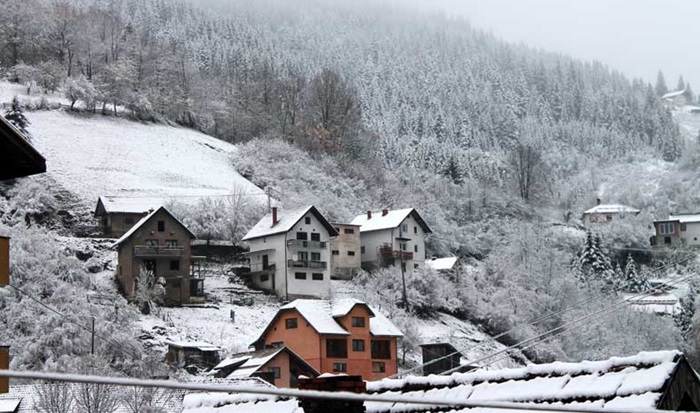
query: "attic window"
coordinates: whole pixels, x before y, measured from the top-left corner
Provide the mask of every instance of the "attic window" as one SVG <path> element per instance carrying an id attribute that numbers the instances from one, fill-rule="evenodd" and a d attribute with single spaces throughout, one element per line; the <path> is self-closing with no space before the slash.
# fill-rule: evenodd
<path id="1" fill-rule="evenodd" d="M 298 319 L 296 318 L 287 318 L 289 319 L 285 319 L 285 325 L 286 329 L 296 329 L 298 326 Z"/>
<path id="2" fill-rule="evenodd" d="M 311 221 L 310 217 L 305 217 L 305 224 L 311 224 Z"/>
<path id="3" fill-rule="evenodd" d="M 352 322 L 352 327 L 365 327 L 365 318 L 363 317 L 352 317 L 351 324 Z"/>
<path id="4" fill-rule="evenodd" d="M 345 228 L 344 231 L 345 234 L 354 234 L 354 229 L 352 228 Z"/>
<path id="5" fill-rule="evenodd" d="M 163 221 L 158 221 L 157 224 L 157 228 L 158 232 L 164 232 L 165 230 L 165 222 Z"/>

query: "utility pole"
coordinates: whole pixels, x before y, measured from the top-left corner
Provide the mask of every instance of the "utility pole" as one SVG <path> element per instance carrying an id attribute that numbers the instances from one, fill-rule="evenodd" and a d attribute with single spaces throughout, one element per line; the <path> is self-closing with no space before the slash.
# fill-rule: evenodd
<path id="1" fill-rule="evenodd" d="M 91 338 L 91 354 L 95 355 L 94 354 L 95 333 L 95 318 L 93 315 L 92 319 Z"/>

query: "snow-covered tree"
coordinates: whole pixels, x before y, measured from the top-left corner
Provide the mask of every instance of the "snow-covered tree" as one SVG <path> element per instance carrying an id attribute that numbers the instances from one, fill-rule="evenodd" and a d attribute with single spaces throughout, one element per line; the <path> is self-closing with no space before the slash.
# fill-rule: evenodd
<path id="1" fill-rule="evenodd" d="M 24 108 L 17 96 L 14 96 L 11 103 L 10 107 L 5 111 L 4 117 L 18 129 L 23 133 L 25 137 L 30 137 L 30 136 L 26 128 L 30 123 L 24 114 Z"/>
<path id="2" fill-rule="evenodd" d="M 651 286 L 643 273 L 637 271 L 637 267 L 631 254 L 629 254 L 626 263 L 624 271 L 624 290 L 638 293 L 648 291 Z"/>
<path id="3" fill-rule="evenodd" d="M 659 70 L 657 77 L 655 89 L 656 95 L 660 97 L 668 93 L 668 89 L 663 73 Z"/>

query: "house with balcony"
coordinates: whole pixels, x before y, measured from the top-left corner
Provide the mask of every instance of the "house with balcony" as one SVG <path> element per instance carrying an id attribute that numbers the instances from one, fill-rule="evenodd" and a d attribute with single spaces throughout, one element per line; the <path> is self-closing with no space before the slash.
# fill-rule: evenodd
<path id="1" fill-rule="evenodd" d="M 314 206 L 307 206 L 302 208 L 282 210 L 275 207 L 264 217 L 241 239 L 249 244 L 250 271 L 247 275 L 249 282 L 255 287 L 272 292 L 287 299 L 309 297 L 319 297 L 327 295 L 330 289 L 331 260 L 330 239 L 338 235 L 336 230 Z"/>
<path id="2" fill-rule="evenodd" d="M 152 210 L 159 207 L 163 204 L 162 199 L 156 198 L 137 198 L 110 196 L 100 196 L 93 215 L 100 220 L 100 226 L 105 237 L 112 238 L 119 238 L 141 219 L 145 215 L 146 215 Z"/>
<path id="3" fill-rule="evenodd" d="M 347 280 L 352 279 L 357 272 L 361 267 L 361 257 L 360 253 L 361 249 L 360 230 L 360 226 L 350 224 L 332 223 L 339 235 L 331 240 L 331 277 L 334 279 L 342 279 Z"/>
<path id="4" fill-rule="evenodd" d="M 164 302 L 168 305 L 179 305 L 204 301 L 203 280 L 200 263 L 206 257 L 192 256 L 190 242 L 197 237 L 163 206 L 150 212 L 142 218 L 111 246 L 118 251 L 117 279 L 126 297 L 133 298 L 137 293 L 139 277 L 147 273 L 151 274 L 156 282 L 164 282 L 165 292 Z"/>
<path id="5" fill-rule="evenodd" d="M 670 215 L 667 219 L 654 221 L 655 235 L 651 239 L 652 246 L 659 248 L 681 246 L 679 245 L 696 246 L 700 246 L 700 213 L 684 213 Z"/>
<path id="6" fill-rule="evenodd" d="M 623 219 L 627 216 L 633 216 L 637 215 L 641 212 L 639 209 L 620 204 L 602 204 L 600 199 L 596 199 L 596 206 L 595 206 L 583 212 L 583 218 L 582 220 L 584 225 L 592 224 L 609 223 L 619 219 Z"/>
<path id="7" fill-rule="evenodd" d="M 397 339 L 403 336 L 400 330 L 383 315 L 362 301 L 350 298 L 342 298 L 333 300 L 320 300 L 298 299 L 280 308 L 277 313 L 253 345 L 257 351 L 265 348 L 286 346 L 320 373 L 359 375 L 366 380 L 377 380 L 397 373 Z"/>
<path id="8" fill-rule="evenodd" d="M 361 249 L 361 262 L 362 268 L 371 271 L 377 268 L 393 266 L 408 274 L 425 267 L 425 237 L 433 232 L 416 210 L 412 208 L 397 210 L 384 209 L 379 212 L 368 211 L 364 214 L 357 216 L 351 223 L 360 227 Z"/>

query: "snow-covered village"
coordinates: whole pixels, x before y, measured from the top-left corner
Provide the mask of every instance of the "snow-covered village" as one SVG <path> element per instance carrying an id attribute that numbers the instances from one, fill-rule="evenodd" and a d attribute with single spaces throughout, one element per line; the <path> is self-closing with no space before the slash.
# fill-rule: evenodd
<path id="1" fill-rule="evenodd" d="M 700 98 L 690 86 L 700 82 L 700 60 L 692 58 L 700 3 L 679 0 L 639 2 L 635 9 L 605 0 L 578 2 L 517 0 L 0 0 L 0 413 L 264 413 L 615 412 L 700 411 L 700 189 Z"/>

